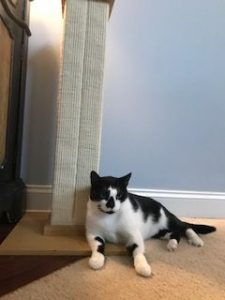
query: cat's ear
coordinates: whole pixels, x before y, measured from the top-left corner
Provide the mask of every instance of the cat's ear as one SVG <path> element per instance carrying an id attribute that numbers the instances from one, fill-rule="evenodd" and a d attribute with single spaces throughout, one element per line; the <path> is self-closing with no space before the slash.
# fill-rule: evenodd
<path id="1" fill-rule="evenodd" d="M 120 178 L 119 179 L 120 183 L 121 183 L 125 186 L 127 187 L 132 174 L 133 173 L 130 173 Z"/>
<path id="2" fill-rule="evenodd" d="M 93 185 L 94 185 L 100 180 L 100 176 L 94 171 L 91 171 L 90 176 L 92 186 Z"/>

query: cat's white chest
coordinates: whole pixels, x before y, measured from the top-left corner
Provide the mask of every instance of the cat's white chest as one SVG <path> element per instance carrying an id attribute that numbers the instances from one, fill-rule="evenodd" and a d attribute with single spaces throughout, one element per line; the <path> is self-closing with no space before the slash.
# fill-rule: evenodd
<path id="1" fill-rule="evenodd" d="M 114 214 L 110 215 L 94 210 L 89 204 L 88 209 L 86 224 L 88 231 L 94 234 L 99 234 L 106 240 L 112 243 L 117 243 L 121 241 L 120 235 L 118 227 L 120 222 L 120 218 L 119 214 Z"/>
<path id="2" fill-rule="evenodd" d="M 105 239 L 110 242 L 115 243 L 119 242 L 118 233 L 117 223 L 118 221 L 118 215 L 116 214 L 114 215 L 107 215 L 102 217 L 98 220 L 96 225 L 99 226 L 101 232 L 102 231 L 104 235 L 104 237 Z"/>

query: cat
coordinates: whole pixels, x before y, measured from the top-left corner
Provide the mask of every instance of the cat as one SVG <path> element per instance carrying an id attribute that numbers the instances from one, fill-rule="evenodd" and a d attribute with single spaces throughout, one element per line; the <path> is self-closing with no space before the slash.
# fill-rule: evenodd
<path id="1" fill-rule="evenodd" d="M 202 247 L 204 243 L 197 233 L 206 234 L 216 230 L 214 226 L 190 224 L 182 221 L 169 211 L 161 204 L 154 199 L 129 193 L 127 189 L 131 173 L 119 178 L 110 176 L 104 177 L 100 177 L 94 170 L 90 174 L 91 184 L 89 200 L 87 204 L 86 227 L 86 237 L 92 252 L 89 262 L 89 266 L 95 270 L 101 269 L 104 265 L 105 261 L 104 250 L 106 242 L 115 243 L 121 243 L 125 245 L 130 253 L 133 257 L 135 270 L 140 275 L 147 277 L 151 275 L 151 268 L 145 257 L 144 240 L 152 238 L 161 238 L 168 239 L 167 249 L 170 251 L 175 251 L 182 236 L 186 237 L 191 245 Z"/>

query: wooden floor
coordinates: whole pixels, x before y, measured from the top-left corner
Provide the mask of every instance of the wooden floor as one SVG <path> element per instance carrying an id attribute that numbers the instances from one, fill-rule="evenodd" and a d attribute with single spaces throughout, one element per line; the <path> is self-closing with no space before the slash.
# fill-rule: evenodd
<path id="1" fill-rule="evenodd" d="M 80 259 L 80 257 L 76 256 L 14 256 L 0 256 L 0 297 L 16 289 L 48 274 Z M 14 225 L 0 224 L 0 243 L 2 242 L 12 229 L 13 229 Z"/>

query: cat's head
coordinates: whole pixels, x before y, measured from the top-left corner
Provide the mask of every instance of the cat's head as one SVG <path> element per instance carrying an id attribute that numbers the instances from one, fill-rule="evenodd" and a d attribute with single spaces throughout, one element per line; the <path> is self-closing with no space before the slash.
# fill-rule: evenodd
<path id="1" fill-rule="evenodd" d="M 90 174 L 91 182 L 90 199 L 96 206 L 100 211 L 104 213 L 111 214 L 115 213 L 119 211 L 121 206 L 121 203 L 125 201 L 127 197 L 128 191 L 127 193 L 127 188 L 131 175 L 131 173 L 119 178 L 110 176 L 106 177 L 101 177 L 93 170 Z"/>

